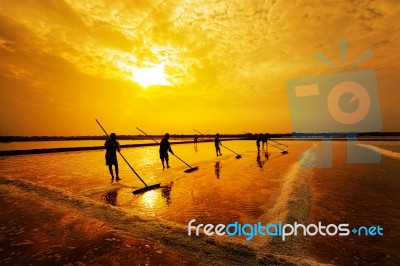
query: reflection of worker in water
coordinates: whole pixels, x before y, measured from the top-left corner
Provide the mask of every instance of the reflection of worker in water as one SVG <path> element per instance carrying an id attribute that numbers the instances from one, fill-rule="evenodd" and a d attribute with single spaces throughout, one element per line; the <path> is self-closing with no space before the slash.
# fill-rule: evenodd
<path id="1" fill-rule="evenodd" d="M 217 133 L 215 137 L 214 143 L 215 143 L 216 152 L 217 156 L 222 155 L 221 153 L 220 146 L 221 144 L 222 146 L 222 144 L 219 138 L 219 133 Z"/>
<path id="2" fill-rule="evenodd" d="M 196 135 L 194 135 L 194 146 L 197 147 L 198 140 L 198 136 Z"/>
<path id="3" fill-rule="evenodd" d="M 164 138 L 161 141 L 159 150 L 160 156 L 160 158 L 162 162 L 163 169 L 165 169 L 164 160 L 165 160 L 168 169 L 169 168 L 170 168 L 169 164 L 169 160 L 168 151 L 172 153 L 170 154 L 174 154 L 171 148 L 169 141 L 170 136 L 169 133 L 166 133 Z"/>
<path id="4" fill-rule="evenodd" d="M 166 200 L 166 204 L 168 205 L 171 204 L 171 196 L 172 182 L 171 184 L 166 186 L 162 188 L 161 192 L 161 196 Z"/>
<path id="5" fill-rule="evenodd" d="M 215 165 L 215 173 L 218 180 L 220 177 L 220 171 L 221 167 L 220 162 L 216 162 Z"/>
<path id="6" fill-rule="evenodd" d="M 258 165 L 262 170 L 263 166 L 263 162 L 261 160 L 260 151 L 258 151 L 257 155 L 257 159 L 256 160 Z"/>
<path id="7" fill-rule="evenodd" d="M 261 132 L 257 138 L 256 143 L 258 152 L 259 150 L 260 152 L 260 143 L 263 139 L 263 134 L 262 136 Z"/>
<path id="8" fill-rule="evenodd" d="M 114 165 L 115 169 L 116 179 L 117 181 L 122 179 L 119 176 L 117 156 L 116 152 L 121 150 L 120 149 L 120 145 L 118 141 L 116 140 L 116 136 L 115 132 L 110 134 L 110 139 L 106 140 L 105 144 L 106 150 L 105 158 L 106 160 L 106 165 L 108 165 L 109 171 L 111 175 L 112 179 L 114 179 L 113 168 L 112 170 L 112 165 Z"/>

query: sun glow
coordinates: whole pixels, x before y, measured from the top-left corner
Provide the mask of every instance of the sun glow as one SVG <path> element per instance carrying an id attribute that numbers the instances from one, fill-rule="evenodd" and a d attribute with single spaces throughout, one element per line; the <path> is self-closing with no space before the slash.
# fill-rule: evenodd
<path id="1" fill-rule="evenodd" d="M 144 89 L 154 85 L 169 86 L 172 84 L 167 80 L 168 76 L 165 72 L 164 69 L 165 64 L 163 63 L 157 65 L 155 64 L 147 63 L 148 67 L 136 67 L 134 62 L 128 62 L 118 61 L 118 67 L 127 72 L 131 75 L 127 78 L 134 82 L 139 84 Z"/>
<path id="2" fill-rule="evenodd" d="M 167 76 L 164 71 L 164 66 L 165 65 L 161 64 L 153 67 L 141 68 L 135 68 L 137 67 L 132 68 L 132 77 L 133 81 L 137 82 L 141 87 L 146 88 L 153 85 L 160 85 L 169 86 L 170 84 L 167 79 Z"/>

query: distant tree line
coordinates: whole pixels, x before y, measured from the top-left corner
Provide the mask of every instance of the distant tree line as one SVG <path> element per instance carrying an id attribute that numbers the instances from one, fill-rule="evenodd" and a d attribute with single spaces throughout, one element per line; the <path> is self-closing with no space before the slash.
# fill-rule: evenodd
<path id="1" fill-rule="evenodd" d="M 375 137 L 400 136 L 400 132 L 368 132 L 356 133 L 358 132 L 350 133 L 337 132 L 325 133 L 308 133 L 292 132 L 294 133 L 273 134 L 269 134 L 270 138 L 289 138 L 293 137 L 298 138 L 310 138 L 333 137 L 338 138 L 343 137 L 347 137 L 350 135 L 354 135 L 360 137 L 369 137 L 367 136 Z M 0 136 L 0 142 L 13 142 L 36 141 L 68 141 L 91 140 L 105 140 L 107 136 L 101 135 L 103 136 Z M 163 135 L 152 135 L 148 136 L 138 135 L 118 135 L 118 140 L 144 140 L 154 138 L 159 139 L 163 137 Z M 220 138 L 243 139 L 256 139 L 259 133 L 244 133 L 242 134 L 220 134 Z M 171 134 L 171 139 L 183 139 L 194 138 L 195 134 Z M 202 138 L 213 138 L 215 134 L 211 134 L 201 135 L 197 134 L 197 137 Z"/>

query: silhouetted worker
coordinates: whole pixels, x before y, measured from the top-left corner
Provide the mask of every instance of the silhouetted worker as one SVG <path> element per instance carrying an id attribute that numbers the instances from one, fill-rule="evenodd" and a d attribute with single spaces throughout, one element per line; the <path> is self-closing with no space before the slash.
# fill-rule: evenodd
<path id="1" fill-rule="evenodd" d="M 163 169 L 165 169 L 164 160 L 166 161 L 167 168 L 170 168 L 169 164 L 169 160 L 168 151 L 172 154 L 174 154 L 170 146 L 169 140 L 170 136 L 169 133 L 166 133 L 164 138 L 161 141 L 159 150 L 160 156 L 161 162 L 162 160 Z"/>
<path id="2" fill-rule="evenodd" d="M 256 143 L 258 151 L 260 151 L 260 142 L 263 141 L 263 134 L 262 136 L 261 132 L 257 138 Z"/>
<path id="3" fill-rule="evenodd" d="M 120 149 L 120 145 L 118 141 L 116 140 L 116 136 L 115 132 L 110 134 L 110 139 L 106 140 L 105 144 L 106 150 L 105 158 L 106 160 L 106 165 L 108 165 L 109 171 L 111 175 L 112 179 L 114 179 L 113 168 L 112 170 L 112 166 L 113 164 L 115 168 L 116 180 L 121 180 L 121 178 L 119 178 L 118 165 L 117 156 L 116 152 L 121 150 Z"/>
<path id="4" fill-rule="evenodd" d="M 215 143 L 216 152 L 217 156 L 222 155 L 220 149 L 220 145 L 222 145 L 222 144 L 219 138 L 219 133 L 217 133 L 215 137 L 214 143 Z"/>
<path id="5" fill-rule="evenodd" d="M 268 145 L 269 133 L 265 133 L 265 134 L 262 139 L 262 149 L 264 149 L 264 145 L 266 146 L 266 150 L 268 153 Z"/>
<path id="6" fill-rule="evenodd" d="M 198 137 L 196 134 L 194 137 L 194 146 L 197 147 Z"/>

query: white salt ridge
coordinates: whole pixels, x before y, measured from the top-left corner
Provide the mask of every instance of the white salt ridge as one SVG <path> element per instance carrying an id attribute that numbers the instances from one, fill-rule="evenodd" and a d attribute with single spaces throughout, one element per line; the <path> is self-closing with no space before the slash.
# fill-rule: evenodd
<path id="1" fill-rule="evenodd" d="M 380 148 L 376 146 L 364 144 L 356 144 L 359 146 L 367 148 L 375 151 L 385 156 L 399 160 L 400 160 L 400 153 L 395 152 L 388 150 Z"/>
<path id="2" fill-rule="evenodd" d="M 285 180 L 280 193 L 273 207 L 264 215 L 260 217 L 260 221 L 267 221 L 276 224 L 280 222 L 284 224 L 297 222 L 298 223 L 307 224 L 309 217 L 311 203 L 310 202 L 310 194 L 308 180 L 312 174 L 311 168 L 303 168 L 304 165 L 313 165 L 315 160 L 315 154 L 311 150 L 317 147 L 315 143 L 310 149 L 303 153 L 301 159 L 292 165 L 285 175 Z M 260 247 L 260 251 L 281 254 L 298 257 L 306 259 L 308 255 L 304 246 L 304 240 L 302 236 L 290 237 L 283 241 L 280 236 L 276 237 L 260 237 L 256 239 L 257 243 Z"/>

